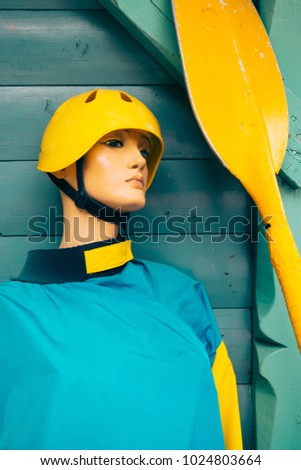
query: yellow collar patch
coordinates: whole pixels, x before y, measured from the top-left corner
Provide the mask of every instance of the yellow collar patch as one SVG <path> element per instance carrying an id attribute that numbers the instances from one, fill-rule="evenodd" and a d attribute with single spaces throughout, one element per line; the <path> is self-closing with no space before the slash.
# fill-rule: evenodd
<path id="1" fill-rule="evenodd" d="M 84 251 L 84 256 L 87 274 L 92 274 L 103 271 L 115 268 L 123 265 L 127 262 L 134 258 L 131 247 L 131 240 L 127 240 L 122 242 L 96 248 Z"/>

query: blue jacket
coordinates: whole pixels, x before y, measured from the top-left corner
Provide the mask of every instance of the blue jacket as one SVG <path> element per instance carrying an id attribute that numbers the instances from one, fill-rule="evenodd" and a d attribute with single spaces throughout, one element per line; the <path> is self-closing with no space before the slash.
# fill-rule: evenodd
<path id="1" fill-rule="evenodd" d="M 103 242 L 64 250 L 38 250 L 29 254 L 29 259 L 18 280 L 10 280 L 0 284 L 0 449 L 209 449 L 240 448 L 241 440 L 235 380 L 233 371 L 202 284 L 166 265 L 132 259 L 129 240 L 110 243 Z M 222 418 L 225 410 L 228 417 Z"/>

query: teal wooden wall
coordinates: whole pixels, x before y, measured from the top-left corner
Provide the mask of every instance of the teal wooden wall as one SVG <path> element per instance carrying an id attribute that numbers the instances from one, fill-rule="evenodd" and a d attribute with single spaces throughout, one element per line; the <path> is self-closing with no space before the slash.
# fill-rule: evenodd
<path id="1" fill-rule="evenodd" d="M 152 109 L 161 123 L 166 149 L 162 163 L 148 195 L 148 206 L 139 214 L 134 214 L 130 226 L 136 256 L 169 263 L 204 282 L 235 368 L 238 382 L 245 448 L 252 448 L 251 357 L 252 255 L 251 237 L 257 224 L 257 214 L 243 188 L 216 160 L 202 136 L 195 121 L 184 89 L 94 0 L 59 0 L 50 2 L 45 0 L 0 0 L 0 113 L 1 117 L 0 140 L 0 250 L 1 256 L 0 279 L 6 279 L 19 273 L 28 249 L 57 246 L 61 227 L 59 216 L 61 210 L 58 194 L 46 176 L 35 170 L 40 141 L 46 124 L 59 103 L 74 94 L 96 87 L 111 87 L 125 90 L 141 99 Z M 38 237 L 37 225 L 49 238 Z M 49 225 L 49 213 L 56 214 Z"/>

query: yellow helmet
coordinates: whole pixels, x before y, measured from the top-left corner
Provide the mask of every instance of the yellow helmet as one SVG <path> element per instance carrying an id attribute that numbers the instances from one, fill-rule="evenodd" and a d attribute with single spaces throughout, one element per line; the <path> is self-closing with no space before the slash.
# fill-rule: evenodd
<path id="1" fill-rule="evenodd" d="M 149 187 L 154 177 L 163 152 L 164 146 L 159 124 L 152 112 L 140 101 L 127 93 L 118 90 L 96 89 L 72 97 L 63 103 L 57 110 L 50 121 L 43 136 L 37 169 L 50 173 L 64 168 L 75 162 L 85 155 L 92 146 L 103 136 L 115 130 L 124 129 L 134 129 L 148 132 L 151 136 L 153 145 L 152 152 L 148 160 L 148 169 L 149 173 L 147 187 Z"/>

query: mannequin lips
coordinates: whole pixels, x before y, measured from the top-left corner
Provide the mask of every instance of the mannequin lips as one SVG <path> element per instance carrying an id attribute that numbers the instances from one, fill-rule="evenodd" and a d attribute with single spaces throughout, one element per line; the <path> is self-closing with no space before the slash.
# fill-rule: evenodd
<path id="1" fill-rule="evenodd" d="M 143 189 L 145 188 L 145 184 L 144 179 L 142 176 L 136 175 L 131 178 L 125 181 L 132 184 L 130 185 L 139 189 Z"/>

